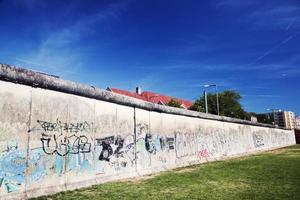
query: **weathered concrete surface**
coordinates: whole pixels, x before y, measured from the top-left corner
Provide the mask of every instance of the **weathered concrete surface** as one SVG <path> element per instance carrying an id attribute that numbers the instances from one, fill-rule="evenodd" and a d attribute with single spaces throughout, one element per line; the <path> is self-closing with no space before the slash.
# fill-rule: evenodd
<path id="1" fill-rule="evenodd" d="M 145 109 L 149 111 L 154 111 L 168 113 L 178 115 L 201 118 L 206 119 L 214 119 L 214 120 L 231 122 L 244 124 L 248 124 L 256 126 L 271 127 L 275 127 L 268 124 L 263 124 L 250 121 L 243 120 L 221 116 L 214 115 L 191 111 L 183 109 L 170 107 L 152 103 L 129 97 L 117 94 L 104 90 L 99 89 L 91 86 L 88 86 L 73 82 L 65 80 L 52 76 L 48 76 L 44 74 L 38 73 L 28 70 L 4 64 L 0 64 L 0 80 L 8 81 L 10 82 L 22 84 L 34 87 L 42 88 L 50 90 L 59 91 L 64 93 L 73 94 L 81 96 L 99 100 L 137 108 Z"/>
<path id="2" fill-rule="evenodd" d="M 133 177 L 191 164 L 198 163 L 287 146 L 295 144 L 295 139 L 293 131 L 280 129 L 229 118 L 219 117 L 155 105 L 92 88 L 90 92 L 93 96 L 77 94 L 78 90 L 85 92 L 84 86 L 76 86 L 72 89 L 66 91 L 70 84 L 56 78 L 40 75 L 38 82 L 47 81 L 49 77 L 51 83 L 44 83 L 38 87 L 30 87 L 37 81 L 34 77 L 29 81 L 27 76 L 33 77 L 37 75 L 21 71 L 1 67 L 0 78 L 6 81 L 0 81 L 0 199 L 21 199 L 58 192 L 63 190 L 72 189 L 123 178 Z M 47 84 L 67 87 L 62 90 L 51 88 Z"/>

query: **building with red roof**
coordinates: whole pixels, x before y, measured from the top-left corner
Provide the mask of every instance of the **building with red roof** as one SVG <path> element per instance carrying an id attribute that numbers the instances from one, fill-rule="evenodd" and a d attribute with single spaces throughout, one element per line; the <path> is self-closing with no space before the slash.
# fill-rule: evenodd
<path id="1" fill-rule="evenodd" d="M 181 104 L 181 107 L 185 109 L 189 109 L 193 104 L 193 102 L 186 100 L 185 100 L 178 98 L 168 96 L 148 91 L 142 92 L 141 91 L 139 87 L 136 88 L 136 92 L 132 92 L 115 88 L 108 87 L 107 90 L 115 93 L 131 97 L 146 101 L 153 103 L 161 104 L 162 105 L 166 105 L 173 99 Z"/>

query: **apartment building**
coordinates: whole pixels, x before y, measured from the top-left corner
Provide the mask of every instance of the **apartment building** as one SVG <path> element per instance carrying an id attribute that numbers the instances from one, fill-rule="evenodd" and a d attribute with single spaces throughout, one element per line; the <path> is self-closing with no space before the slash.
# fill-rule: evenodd
<path id="1" fill-rule="evenodd" d="M 300 116 L 296 117 L 295 116 L 295 121 L 294 126 L 295 124 L 295 129 L 296 129 L 300 130 Z"/>
<path id="2" fill-rule="evenodd" d="M 282 127 L 289 129 L 294 129 L 295 127 L 295 116 L 294 112 L 288 111 L 277 111 L 274 113 L 274 117 L 275 125 L 279 125 L 277 126 Z"/>

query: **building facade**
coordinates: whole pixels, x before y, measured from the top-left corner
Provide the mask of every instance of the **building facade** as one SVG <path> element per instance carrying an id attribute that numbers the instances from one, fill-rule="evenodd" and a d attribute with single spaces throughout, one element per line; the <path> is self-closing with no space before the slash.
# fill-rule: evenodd
<path id="1" fill-rule="evenodd" d="M 282 127 L 289 129 L 294 129 L 295 127 L 295 117 L 294 112 L 288 111 L 277 111 L 275 112 L 274 113 L 274 119 L 275 125 L 279 125 L 277 126 Z"/>
<path id="2" fill-rule="evenodd" d="M 300 116 L 296 117 L 295 116 L 295 121 L 294 126 L 295 124 L 295 129 L 296 129 L 300 130 Z"/>
<path id="3" fill-rule="evenodd" d="M 251 115 L 250 120 L 250 121 L 254 122 L 258 122 L 258 120 L 256 116 Z"/>

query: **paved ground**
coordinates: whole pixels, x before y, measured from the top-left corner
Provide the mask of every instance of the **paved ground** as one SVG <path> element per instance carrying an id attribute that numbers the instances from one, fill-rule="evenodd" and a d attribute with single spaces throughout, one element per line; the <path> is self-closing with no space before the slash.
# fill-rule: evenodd
<path id="1" fill-rule="evenodd" d="M 202 164 L 161 173 L 148 179 L 143 179 L 137 180 L 135 179 L 124 182 L 109 183 L 78 190 L 60 193 L 52 196 L 38 198 L 41 199 L 101 199 L 144 199 L 222 199 L 273 199 L 292 199 L 290 200 L 300 199 L 300 145 L 295 146 L 246 157 L 217 162 Z"/>

